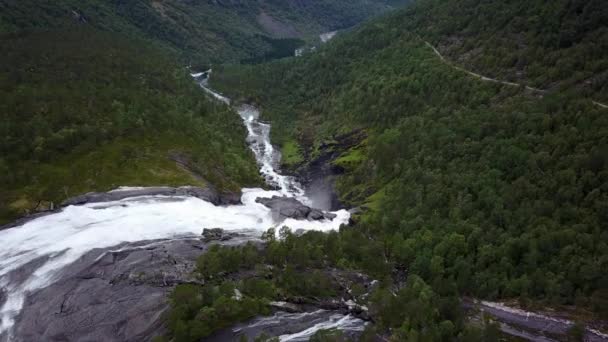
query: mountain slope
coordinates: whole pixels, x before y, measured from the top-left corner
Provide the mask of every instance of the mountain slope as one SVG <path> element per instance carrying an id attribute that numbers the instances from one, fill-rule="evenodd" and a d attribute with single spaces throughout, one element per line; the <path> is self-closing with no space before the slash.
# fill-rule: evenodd
<path id="1" fill-rule="evenodd" d="M 462 5 L 472 13 L 482 13 L 485 2 L 421 0 L 416 6 L 374 21 L 335 39 L 332 43 L 310 56 L 263 65 L 217 68 L 212 84 L 229 95 L 262 104 L 265 116 L 272 121 L 276 140 L 310 160 L 332 148 L 339 148 L 343 134 L 362 130 L 367 134 L 332 163 L 345 172 L 336 183 L 343 202 L 368 208 L 357 226 L 362 233 L 373 236 L 383 253 L 370 248 L 351 257 L 371 273 L 382 264 L 421 277 L 441 295 L 457 293 L 492 299 L 518 299 L 525 304 L 530 300 L 551 305 L 575 305 L 594 309 L 598 315 L 605 315 L 608 257 L 607 207 L 608 203 L 608 123 L 605 110 L 585 95 L 598 96 L 601 87 L 590 93 L 584 92 L 569 78 L 557 79 L 559 86 L 543 94 L 494 82 L 486 82 L 440 59 L 426 43 L 449 38 L 429 31 L 452 32 L 452 23 L 463 21 L 475 28 L 483 19 L 496 36 L 508 39 L 508 27 L 488 13 L 474 17 L 434 17 L 436 10 Z M 570 59 L 587 50 L 586 44 L 557 48 L 552 52 Z M 599 66 L 606 64 L 605 55 L 591 53 L 585 64 Z M 470 41 L 482 43 L 486 30 L 468 32 Z M 546 7 L 532 6 L 523 19 L 531 19 Z M 582 31 L 581 41 L 593 39 L 601 30 Z M 509 9 L 526 7 L 529 2 L 516 1 L 503 4 Z M 549 72 L 552 66 L 541 63 L 536 66 Z"/>
<path id="2" fill-rule="evenodd" d="M 391 7 L 382 0 L 331 1 L 327 0 L 288 1 L 267 0 L 245 1 L 234 0 L 230 1 L 138 0 L 134 1 L 66 0 L 55 1 L 9 0 L 0 4 L 0 32 L 72 27 L 79 29 L 84 26 L 119 33 L 126 36 L 146 39 L 180 54 L 190 63 L 233 62 L 268 55 L 290 56 L 300 39 L 307 39 L 322 32 L 352 26 L 375 14 L 381 13 Z M 287 42 L 279 38 L 290 38 L 298 40 Z"/>
<path id="3" fill-rule="evenodd" d="M 162 51 L 116 35 L 89 30 L 76 32 L 58 31 L 0 36 L 3 52 L 0 58 L 0 111 L 3 119 L 0 123 L 0 222 L 37 211 L 51 208 L 68 197 L 95 190 L 106 191 L 121 185 L 187 185 L 214 186 L 221 191 L 239 191 L 242 186 L 260 184 L 254 159 L 244 141 L 246 133 L 238 115 L 228 108 L 214 103 L 197 87 L 183 67 L 179 66 Z"/>
<path id="4" fill-rule="evenodd" d="M 421 1 L 402 18 L 410 28 L 435 45 L 452 60 L 467 68 L 485 75 L 509 81 L 519 82 L 538 88 L 558 91 L 565 88 L 576 88 L 582 96 L 592 96 L 601 101 L 608 101 L 608 62 L 604 56 L 608 48 L 608 29 L 605 24 L 608 13 L 608 9 L 603 1 L 554 1 L 549 4 L 545 1 L 516 2 L 467 0 L 455 2 L 445 1 Z"/>
<path id="5" fill-rule="evenodd" d="M 33 212 L 50 209 L 67 197 L 94 190 L 107 190 L 119 185 L 212 185 L 223 191 L 238 191 L 242 185 L 258 184 L 259 180 L 254 162 L 244 142 L 245 133 L 237 116 L 228 109 L 210 102 L 194 84 L 183 66 L 191 63 L 194 68 L 222 61 L 257 61 L 292 55 L 295 48 L 321 31 L 350 26 L 390 7 L 382 0 L 332 1 L 325 0 L 295 1 L 189 1 L 181 0 L 137 1 L 65 0 L 55 1 L 9 0 L 0 3 L 0 39 L 3 49 L 0 83 L 0 109 L 4 119 L 0 124 L 0 173 L 0 224 Z"/>

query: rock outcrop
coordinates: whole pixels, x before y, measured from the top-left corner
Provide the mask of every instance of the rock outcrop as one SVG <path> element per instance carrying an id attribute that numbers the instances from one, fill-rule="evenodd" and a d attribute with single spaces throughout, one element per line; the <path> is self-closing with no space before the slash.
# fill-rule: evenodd
<path id="1" fill-rule="evenodd" d="M 346 203 L 341 203 L 335 188 L 335 184 L 337 177 L 345 172 L 343 167 L 334 163 L 342 154 L 354 148 L 367 138 L 366 133 L 362 130 L 356 130 L 346 134 L 333 137 L 332 141 L 320 145 L 314 154 L 309 152 L 305 153 L 305 162 L 287 167 L 284 165 L 284 171 L 298 179 L 305 187 L 307 191 L 307 196 L 313 200 L 320 208 L 333 211 L 342 209 L 349 204 L 351 199 L 345 197 Z"/>
<path id="2" fill-rule="evenodd" d="M 298 220 L 321 220 L 326 219 L 330 220 L 336 217 L 336 215 L 318 210 L 305 205 L 296 199 L 291 197 L 284 197 L 274 196 L 271 198 L 257 198 L 255 202 L 262 204 L 272 210 L 273 218 L 277 221 L 281 221 L 290 218 Z"/>
<path id="3" fill-rule="evenodd" d="M 169 306 L 167 297 L 174 285 L 182 283 L 195 283 L 199 281 L 192 274 L 196 259 L 206 248 L 206 244 L 198 239 L 150 241 L 119 246 L 105 250 L 93 250 L 63 270 L 59 281 L 28 296 L 14 328 L 15 337 L 20 341 L 150 341 L 153 337 L 163 333 L 163 314 Z"/>
<path id="4" fill-rule="evenodd" d="M 239 236 L 242 234 L 231 232 L 227 232 L 220 228 L 204 228 L 202 234 L 202 239 L 204 242 L 219 241 L 227 241 Z"/>
<path id="5" fill-rule="evenodd" d="M 71 198 L 63 202 L 61 206 L 77 205 L 81 205 L 89 203 L 94 203 L 116 201 L 131 197 L 146 196 L 185 196 L 196 197 L 217 205 L 221 205 L 240 204 L 240 194 L 220 194 L 211 187 L 201 188 L 202 187 L 185 186 L 183 187 L 155 187 L 133 188 L 120 189 L 108 192 L 93 192 Z"/>

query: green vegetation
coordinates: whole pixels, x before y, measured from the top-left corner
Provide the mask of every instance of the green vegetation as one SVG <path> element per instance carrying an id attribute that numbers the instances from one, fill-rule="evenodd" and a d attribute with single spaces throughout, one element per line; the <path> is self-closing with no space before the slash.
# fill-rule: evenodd
<path id="1" fill-rule="evenodd" d="M 238 247 L 222 247 L 215 245 L 198 259 L 196 275 L 205 281 L 205 285 L 178 285 L 171 296 L 172 308 L 168 316 L 168 326 L 175 341 L 196 341 L 232 324 L 260 315 L 269 314 L 268 302 L 280 298 L 298 297 L 319 298 L 328 298 L 335 295 L 335 285 L 322 268 L 324 264 L 323 243 L 326 238 L 325 234 L 314 232 L 309 233 L 306 238 L 298 238 L 286 229 L 281 230 L 282 241 L 275 238 L 275 231 L 271 229 L 264 235 L 267 249 L 260 249 L 251 243 Z"/>
<path id="2" fill-rule="evenodd" d="M 270 314 L 269 309 L 265 300 L 252 297 L 246 295 L 241 298 L 235 296 L 236 285 L 230 282 L 225 282 L 219 285 L 206 285 L 202 286 L 186 284 L 177 286 L 170 297 L 172 304 L 172 309 L 169 315 L 168 322 L 174 341 L 178 342 L 189 341 L 198 341 L 202 338 L 208 336 L 215 331 L 225 328 L 237 322 L 252 318 L 261 314 Z"/>
<path id="3" fill-rule="evenodd" d="M 296 1 L 268 0 L 218 2 L 214 1 L 146 0 L 120 1 L 86 0 L 61 0 L 53 1 L 23 0 L 8 0 L 2 2 L 0 14 L 0 33 L 69 28 L 80 30 L 85 27 L 117 33 L 124 37 L 144 39 L 153 44 L 180 54 L 186 62 L 198 65 L 228 61 L 260 62 L 271 58 L 292 56 L 296 47 L 304 43 L 301 39 L 308 40 L 325 31 L 353 26 L 372 15 L 378 14 L 391 7 L 383 0 L 320 0 L 308 1 L 304 4 Z M 390 5 L 398 5 L 401 1 Z"/>
<path id="4" fill-rule="evenodd" d="M 435 45 L 452 60 L 469 69 L 491 77 L 523 83 L 535 87 L 558 92 L 575 87 L 582 96 L 594 97 L 599 101 L 608 101 L 608 61 L 605 53 L 608 49 L 608 30 L 605 24 L 608 13 L 605 3 L 601 0 L 585 1 L 574 1 L 560 0 L 549 3 L 542 0 L 512 3 L 498 0 L 484 1 L 474 0 L 452 1 L 431 0 L 418 2 L 402 19 L 410 28 Z"/>
<path id="5" fill-rule="evenodd" d="M 0 57 L 0 109 L 3 119 L 0 123 L 0 194 L 0 223 L 33 211 L 46 209 L 68 197 L 95 190 L 107 190 L 120 185 L 213 185 L 221 191 L 238 191 L 242 185 L 261 184 L 255 162 L 244 141 L 246 133 L 238 116 L 225 106 L 210 101 L 192 81 L 186 70 L 178 66 L 159 50 L 110 34 L 87 30 L 78 32 L 55 31 L 1 36 L 3 53 Z M 171 160 L 176 158 L 187 162 L 187 171 Z"/>
<path id="6" fill-rule="evenodd" d="M 272 121 L 276 141 L 282 143 L 296 138 L 305 152 L 313 151 L 316 143 L 356 129 L 366 129 L 369 139 L 362 152 L 345 151 L 345 158 L 358 160 L 337 183 L 345 202 L 370 207 L 353 230 L 370 237 L 356 248 L 376 251 L 361 259 L 349 255 L 349 262 L 364 270 L 388 275 L 392 269 L 407 269 L 410 281 L 420 279 L 441 298 L 455 293 L 489 299 L 518 298 L 521 304 L 570 305 L 594 309 L 596 315 L 606 317 L 606 310 L 601 308 L 608 298 L 608 219 L 608 117 L 605 109 L 593 105 L 587 96 L 600 94 L 602 86 L 591 93 L 571 83 L 572 65 L 539 63 L 535 66 L 553 75 L 552 67 L 558 69 L 560 88 L 541 97 L 522 89 L 481 81 L 443 63 L 419 37 L 428 34 L 432 42 L 448 39 L 447 33 L 460 21 L 467 24 L 467 41 L 483 43 L 485 34 L 508 39 L 510 26 L 490 15 L 505 16 L 519 8 L 523 33 L 536 28 L 536 20 L 569 23 L 580 15 L 563 2 L 500 2 L 508 11 L 484 8 L 487 2 L 421 0 L 416 6 L 373 21 L 338 37 L 318 52 L 299 59 L 283 60 L 259 66 L 228 66 L 216 69 L 212 85 L 231 96 L 262 104 L 266 118 Z M 594 66 L 584 69 L 583 75 L 605 68 L 606 58 L 598 51 L 579 57 L 590 45 L 583 43 L 566 47 L 551 45 L 551 51 L 538 46 L 541 53 Z M 581 41 L 606 40 L 606 30 L 582 21 Z M 605 10 L 586 12 L 595 24 L 608 20 Z M 454 18 L 447 9 L 457 7 L 471 15 Z M 536 30 L 537 39 L 554 39 L 548 32 Z M 424 21 L 438 33 L 433 35 L 417 24 Z M 434 16 L 440 9 L 445 16 Z M 529 43 L 537 47 L 536 37 Z M 497 0 L 488 6 L 499 6 Z M 434 333 L 442 334 L 440 326 Z"/>
<path id="7" fill-rule="evenodd" d="M 213 185 L 221 191 L 236 191 L 243 185 L 254 185 L 260 182 L 254 162 L 243 141 L 244 130 L 238 119 L 228 108 L 208 101 L 179 64 L 200 68 L 222 61 L 256 63 L 292 55 L 297 47 L 325 30 L 348 27 L 391 7 L 383 0 L 335 1 L 317 0 L 308 5 L 282 1 L 233 1 L 226 3 L 203 1 L 147 1 L 60 0 L 56 1 L 8 0 L 0 4 L 0 42 L 3 48 L 0 82 L 0 110 L 4 118 L 0 125 L 0 224 L 32 212 L 51 209 L 67 197 L 94 190 L 107 190 L 119 185 Z"/>
<path id="8" fill-rule="evenodd" d="M 362 148 L 354 148 L 347 151 L 334 161 L 333 162 L 335 165 L 343 167 L 345 169 L 350 169 L 357 168 L 355 167 L 364 161 L 365 155 Z"/>
<path id="9" fill-rule="evenodd" d="M 392 340 L 451 341 L 499 341 L 492 333 L 494 326 L 490 324 L 477 328 L 467 325 L 462 311 L 459 306 L 456 289 L 452 288 L 439 295 L 419 276 L 411 275 L 406 284 L 394 282 L 390 277 L 391 269 L 382 256 L 383 243 L 369 240 L 368 233 L 361 230 L 347 228 L 336 232 L 324 233 L 311 231 L 297 237 L 288 228 L 282 228 L 277 239 L 273 228 L 264 234 L 265 248 L 259 248 L 251 244 L 238 247 L 221 247 L 216 245 L 200 257 L 197 263 L 197 274 L 206 285 L 180 285 L 173 292 L 171 298 L 172 308 L 169 314 L 169 325 L 171 336 L 177 341 L 196 341 L 234 323 L 268 313 L 267 303 L 272 300 L 286 300 L 295 299 L 314 302 L 324 298 L 334 298 L 343 288 L 332 274 L 336 267 L 343 269 L 364 270 L 382 279 L 379 286 L 367 289 L 357 282 L 351 285 L 351 293 L 360 304 L 368 306 L 375 323 L 362 337 L 361 341 L 373 341 L 376 334 L 392 330 Z M 319 331 L 311 341 L 346 341 L 345 337 L 338 331 Z"/>
<path id="10" fill-rule="evenodd" d="M 282 157 L 281 162 L 288 167 L 296 165 L 304 161 L 304 158 L 297 142 L 292 140 L 283 144 L 281 152 Z"/>

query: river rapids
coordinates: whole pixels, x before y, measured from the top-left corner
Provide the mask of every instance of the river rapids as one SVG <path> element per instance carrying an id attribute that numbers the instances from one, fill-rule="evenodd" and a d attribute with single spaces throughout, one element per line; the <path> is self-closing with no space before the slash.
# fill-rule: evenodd
<path id="1" fill-rule="evenodd" d="M 271 191 L 258 188 L 242 189 L 242 205 L 216 206 L 199 198 L 183 196 L 148 196 L 134 197 L 112 202 L 94 203 L 67 207 L 58 212 L 34 219 L 16 227 L 0 231 L 0 289 L 0 336 L 8 336 L 7 340 L 18 340 L 11 331 L 28 295 L 46 287 L 61 279 L 62 269 L 71 264 L 91 250 L 111 247 L 141 241 L 199 236 L 203 228 L 216 227 L 231 231 L 244 231 L 258 236 L 269 228 L 286 225 L 294 229 L 329 231 L 337 229 L 349 220 L 349 213 L 345 210 L 336 211 L 334 220 L 312 221 L 288 219 L 282 222 L 273 221 L 271 211 L 263 205 L 255 202 L 256 198 L 262 197 L 283 196 L 293 197 L 305 204 L 312 205 L 302 187 L 293 177 L 282 175 L 278 170 L 281 155 L 270 142 L 270 125 L 260 121 L 258 108 L 247 105 L 234 107 L 243 120 L 248 132 L 247 141 L 255 156 L 261 172 L 269 185 L 276 189 Z M 229 99 L 211 90 L 207 85 L 209 71 L 192 75 L 205 91 L 217 100 L 230 105 Z M 315 327 L 330 326 L 340 328 L 340 322 L 349 322 L 344 326 L 353 326 L 352 318 L 332 317 L 331 323 L 315 322 Z M 303 336 L 310 336 L 310 329 L 293 338 L 281 335 L 281 340 L 299 340 Z M 123 187 L 113 191 L 124 191 L 131 188 Z"/>

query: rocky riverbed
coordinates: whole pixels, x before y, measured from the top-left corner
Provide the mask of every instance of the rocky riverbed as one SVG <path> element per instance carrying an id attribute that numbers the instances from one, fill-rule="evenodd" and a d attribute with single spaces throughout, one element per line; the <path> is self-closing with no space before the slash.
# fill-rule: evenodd
<path id="1" fill-rule="evenodd" d="M 220 229 L 205 229 L 201 237 L 144 241 L 119 245 L 111 248 L 92 250 L 61 270 L 58 280 L 49 286 L 27 295 L 23 309 L 15 321 L 12 333 L 23 341 L 148 341 L 164 332 L 164 314 L 169 307 L 168 295 L 175 285 L 186 283 L 203 283 L 194 273 L 196 259 L 213 244 L 236 245 L 248 242 L 261 243 L 251 231 L 225 232 Z M 322 328 L 339 328 L 353 336 L 363 330 L 367 318 L 365 310 L 351 302 L 342 300 L 348 296 L 348 288 L 355 283 L 370 287 L 371 279 L 357 273 L 328 270 L 336 281 L 336 285 L 344 292 L 334 300 L 324 301 L 302 298 L 289 298 L 290 303 L 280 302 L 271 303 L 275 313 L 270 317 L 260 317 L 232 328 L 221 331 L 209 340 L 214 341 L 227 341 L 242 335 L 254 337 L 263 332 L 272 336 L 281 336 L 284 341 L 300 341 L 305 340 Z M 36 269 L 34 261 L 31 268 L 23 267 L 8 275 L 15 280 Z M 7 341 L 9 336 L 5 333 L 0 338 Z"/>
<path id="2" fill-rule="evenodd" d="M 198 239 L 186 238 L 175 240 L 165 240 L 145 241 L 129 244 L 123 244 L 112 248 L 92 250 L 62 270 L 58 281 L 38 291 L 31 293 L 26 297 L 23 309 L 15 322 L 13 333 L 23 341 L 139 341 L 148 340 L 163 332 L 163 313 L 168 308 L 167 297 L 173 286 L 180 283 L 198 281 L 191 276 L 196 258 L 205 250 L 207 245 Z M 19 268 L 19 273 L 28 272 L 28 267 Z M 13 278 L 20 274 L 12 274 Z"/>

